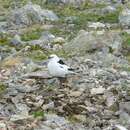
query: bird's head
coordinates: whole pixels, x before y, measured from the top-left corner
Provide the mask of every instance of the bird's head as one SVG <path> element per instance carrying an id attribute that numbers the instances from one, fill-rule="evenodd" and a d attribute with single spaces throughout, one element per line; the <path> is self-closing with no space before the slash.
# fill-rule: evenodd
<path id="1" fill-rule="evenodd" d="M 48 58 L 48 59 L 52 59 L 59 60 L 59 57 L 55 54 L 51 54 Z"/>

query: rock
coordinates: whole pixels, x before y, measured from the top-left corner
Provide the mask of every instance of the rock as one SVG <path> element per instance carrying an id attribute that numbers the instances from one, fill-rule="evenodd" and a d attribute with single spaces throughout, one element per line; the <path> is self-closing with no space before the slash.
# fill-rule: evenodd
<path id="1" fill-rule="evenodd" d="M 40 39 L 41 40 L 42 40 L 46 43 L 52 42 L 55 38 L 56 37 L 52 34 L 48 32 L 42 32 Z"/>
<path id="2" fill-rule="evenodd" d="M 10 117 L 10 121 L 16 122 L 17 121 L 29 119 L 32 119 L 32 116 L 21 114 L 23 115 L 15 115 L 17 114 L 13 115 Z"/>
<path id="3" fill-rule="evenodd" d="M 95 22 L 93 23 L 89 23 L 88 26 L 90 28 L 92 28 L 96 30 L 97 29 L 101 29 L 105 28 L 105 24 L 99 22 Z"/>
<path id="4" fill-rule="evenodd" d="M 115 112 L 119 110 L 118 99 L 117 98 L 119 97 L 115 96 L 114 95 L 112 92 L 106 91 L 104 94 L 104 99 L 107 101 L 105 102 L 108 108 L 108 110 L 113 111 Z"/>
<path id="5" fill-rule="evenodd" d="M 87 32 L 83 30 L 81 31 L 80 31 L 78 35 L 68 43 L 64 44 L 63 48 L 64 48 L 66 52 L 74 55 L 75 54 L 80 54 L 80 55 L 85 53 L 88 52 L 92 52 L 96 50 L 100 50 L 104 48 L 105 47 L 109 49 L 110 49 L 110 53 L 120 53 L 120 52 L 122 49 L 122 42 L 123 42 L 121 37 L 120 37 L 118 33 L 106 32 L 102 34 L 100 34 L 92 32 Z"/>
<path id="6" fill-rule="evenodd" d="M 68 129 L 69 130 L 69 125 L 66 124 L 69 124 L 69 121 L 68 121 L 63 117 L 58 116 L 54 114 L 48 114 L 44 117 L 46 117 L 46 122 L 45 120 L 44 125 L 48 126 L 54 129 L 55 130 L 60 129 L 58 130 L 62 129 L 60 130 L 64 129 Z M 57 127 L 58 125 L 58 129 Z"/>
<path id="7" fill-rule="evenodd" d="M 54 43 L 53 48 L 54 51 L 61 50 L 63 49 L 62 46 L 63 45 L 55 44 Z"/>
<path id="8" fill-rule="evenodd" d="M 48 32 L 44 32 L 40 35 L 42 36 L 39 38 L 40 39 L 28 41 L 28 43 L 30 46 L 35 45 L 37 45 L 44 49 L 48 49 L 52 48 L 53 44 L 52 46 L 51 42 L 52 44 L 55 38 L 56 37 L 52 34 Z"/>
<path id="9" fill-rule="evenodd" d="M 123 71 L 119 74 L 123 77 L 128 77 L 128 73 L 125 71 Z"/>
<path id="10" fill-rule="evenodd" d="M 49 3 L 47 4 L 52 3 L 61 4 L 65 5 L 69 5 L 78 7 L 83 4 L 84 4 L 85 0 L 46 0 L 46 3 Z"/>
<path id="11" fill-rule="evenodd" d="M 41 128 L 34 128 L 34 130 L 54 130 L 52 128 L 44 125 L 40 125 L 39 127 Z"/>
<path id="12" fill-rule="evenodd" d="M 45 103 L 42 107 L 43 110 L 53 110 L 54 108 L 54 102 L 49 102 L 51 103 L 46 104 Z"/>
<path id="13" fill-rule="evenodd" d="M 16 91 L 17 90 L 20 92 L 24 93 L 28 92 L 32 92 L 38 90 L 40 88 L 37 86 L 28 86 L 30 85 L 21 86 L 23 85 L 19 85 L 16 87 Z"/>
<path id="14" fill-rule="evenodd" d="M 111 5 L 107 6 L 104 8 L 102 10 L 104 14 L 111 13 L 115 12 L 116 10 L 117 9 L 113 6 L 109 6 Z"/>
<path id="15" fill-rule="evenodd" d="M 22 115 L 28 115 L 28 113 L 30 109 L 29 106 L 28 108 L 26 104 L 18 103 L 19 104 L 15 104 L 15 105 L 17 109 L 17 113 L 22 114 L 20 115 L 24 114 Z"/>
<path id="16" fill-rule="evenodd" d="M 53 42 L 55 44 L 61 44 L 65 43 L 65 39 L 61 37 L 58 37 L 54 39 Z"/>
<path id="17" fill-rule="evenodd" d="M 130 102 L 122 102 L 119 104 L 120 112 L 120 120 L 121 122 L 126 124 L 130 124 L 130 113 L 129 115 L 130 109 L 129 110 L 130 106 Z"/>
<path id="18" fill-rule="evenodd" d="M 104 94 L 105 90 L 105 88 L 100 87 L 98 88 L 92 88 L 91 90 L 91 94 L 94 95 L 99 95 L 102 94 L 100 95 Z"/>
<path id="19" fill-rule="evenodd" d="M 121 102 L 120 105 L 120 110 L 125 111 L 129 113 L 130 113 L 130 102 Z"/>
<path id="20" fill-rule="evenodd" d="M 128 26 L 129 28 L 130 22 L 130 9 L 126 8 L 124 9 L 123 9 L 119 16 L 119 23 L 123 26 Z"/>
<path id="21" fill-rule="evenodd" d="M 70 91 L 70 96 L 74 97 L 78 97 L 81 96 L 82 92 L 80 91 L 72 91 L 71 93 Z"/>
<path id="22" fill-rule="evenodd" d="M 13 25 L 15 25 L 19 27 L 23 27 L 36 23 L 43 23 L 47 20 L 53 21 L 57 21 L 58 19 L 57 15 L 51 11 L 50 10 L 40 9 L 42 8 L 38 5 L 30 3 L 28 3 L 28 4 L 21 8 L 16 9 L 11 12 L 8 19 L 8 24 L 12 26 Z"/>
<path id="23" fill-rule="evenodd" d="M 123 126 L 118 124 L 114 126 L 116 127 L 114 128 L 117 128 L 117 130 L 129 130 L 127 129 Z"/>
<path id="24" fill-rule="evenodd" d="M 11 44 L 17 46 L 15 45 L 20 45 L 24 42 L 22 42 L 20 36 L 16 34 L 13 39 L 12 38 L 10 42 Z"/>
<path id="25" fill-rule="evenodd" d="M 2 121 L 0 121 L 0 130 L 7 130 L 7 125 Z"/>
<path id="26" fill-rule="evenodd" d="M 97 3 L 103 3 L 107 5 L 108 3 L 108 5 L 117 3 L 120 4 L 122 0 L 91 0 L 89 1 L 94 3 L 92 4 L 97 4 L 95 3 L 99 4 Z"/>
<path id="27" fill-rule="evenodd" d="M 86 122 L 86 116 L 84 115 L 73 115 L 73 119 L 80 122 Z"/>

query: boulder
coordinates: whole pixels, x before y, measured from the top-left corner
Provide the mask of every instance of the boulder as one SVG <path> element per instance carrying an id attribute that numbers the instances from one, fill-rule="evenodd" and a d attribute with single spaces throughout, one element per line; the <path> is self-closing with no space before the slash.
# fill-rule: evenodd
<path id="1" fill-rule="evenodd" d="M 123 43 L 122 39 L 118 33 L 114 32 L 103 32 L 99 31 L 95 32 L 87 32 L 83 30 L 79 32 L 77 36 L 68 43 L 64 44 L 64 48 L 67 53 L 74 54 L 74 55 L 77 54 L 83 54 L 87 52 L 92 52 L 96 50 L 103 50 L 103 48 L 108 48 L 110 53 L 120 53 L 120 52 L 122 49 L 122 41 Z"/>
<path id="2" fill-rule="evenodd" d="M 27 4 L 21 8 L 14 9 L 13 12 L 12 10 L 8 18 L 8 24 L 11 25 L 18 25 L 16 26 L 21 27 L 37 23 L 42 23 L 46 21 L 47 20 L 53 21 L 57 21 L 58 19 L 57 15 L 52 11 L 43 9 L 40 9 L 42 8 L 38 5 L 30 3 Z"/>

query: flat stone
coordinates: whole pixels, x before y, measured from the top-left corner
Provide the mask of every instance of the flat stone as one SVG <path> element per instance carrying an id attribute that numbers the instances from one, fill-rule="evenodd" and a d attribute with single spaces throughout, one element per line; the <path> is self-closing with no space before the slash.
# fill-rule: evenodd
<path id="1" fill-rule="evenodd" d="M 105 90 L 105 88 L 101 87 L 97 88 L 92 88 L 91 90 L 91 94 L 94 95 L 99 95 L 102 94 L 100 95 L 104 94 Z"/>

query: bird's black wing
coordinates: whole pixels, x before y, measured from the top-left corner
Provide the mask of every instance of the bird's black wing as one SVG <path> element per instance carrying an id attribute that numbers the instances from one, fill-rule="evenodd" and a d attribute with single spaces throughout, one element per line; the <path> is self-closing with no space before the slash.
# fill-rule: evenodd
<path id="1" fill-rule="evenodd" d="M 59 64 L 64 65 L 66 64 L 60 59 L 58 62 Z"/>

